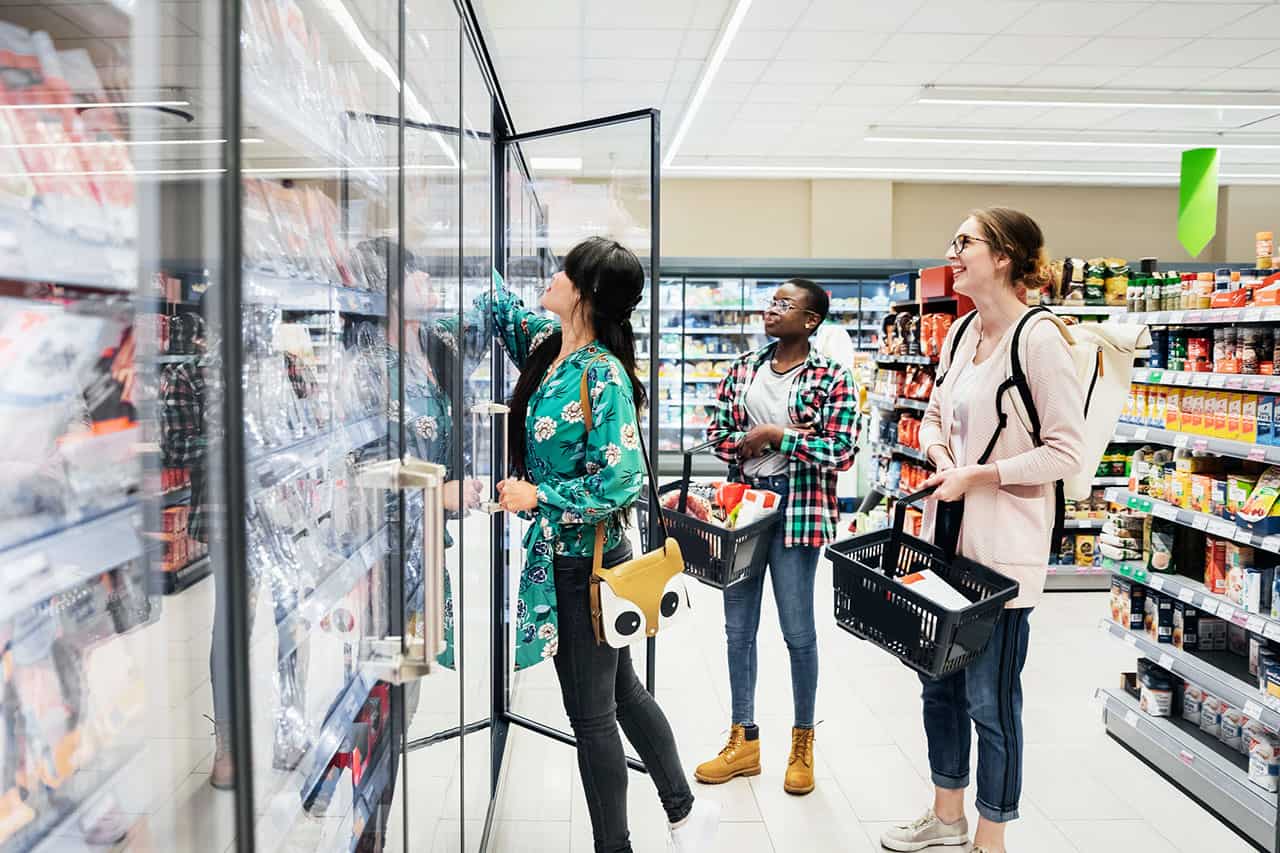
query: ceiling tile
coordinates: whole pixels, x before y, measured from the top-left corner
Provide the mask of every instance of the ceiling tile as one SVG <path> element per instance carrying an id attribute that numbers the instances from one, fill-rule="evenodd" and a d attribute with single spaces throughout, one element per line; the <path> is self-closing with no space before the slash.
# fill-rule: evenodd
<path id="1" fill-rule="evenodd" d="M 936 76 L 936 82 L 943 85 L 964 86 L 1015 86 L 1021 84 L 1033 73 L 1037 70 L 1037 66 L 966 62 L 954 65 L 944 73 Z"/>
<path id="2" fill-rule="evenodd" d="M 1138 67 L 1193 46 L 1194 42 L 1184 39 L 1129 39 L 1110 37 L 1100 37 L 1061 59 L 1062 64 L 1091 65 L 1106 63 L 1116 66 Z"/>
<path id="3" fill-rule="evenodd" d="M 733 83 L 717 78 L 706 95 L 705 103 L 725 103 L 740 104 L 749 97 L 756 84 L 752 83 Z"/>
<path id="4" fill-rule="evenodd" d="M 581 82 L 583 75 L 583 63 L 581 59 L 551 57 L 538 59 L 532 58 L 507 58 L 498 63 L 498 70 L 505 88 L 507 81 L 530 81 Z M 456 79 L 456 71 L 452 76 Z"/>
<path id="5" fill-rule="evenodd" d="M 1107 34 L 1123 22 L 1140 15 L 1149 8 L 1149 4 L 1137 2 L 1111 2 L 1099 3 L 1065 2 L 1044 2 L 1039 4 L 1025 16 L 1010 26 L 1006 32 L 1012 34 L 1068 36 L 1097 36 Z"/>
<path id="6" fill-rule="evenodd" d="M 937 82 L 952 65 L 951 63 L 921 63 L 901 61 L 897 62 L 866 62 L 853 74 L 848 82 L 855 85 L 906 85 L 919 86 Z"/>
<path id="7" fill-rule="evenodd" d="M 1199 37 L 1218 34 L 1218 30 L 1225 28 L 1260 8 L 1258 4 L 1215 3 L 1211 6 L 1166 2 L 1161 2 L 1142 14 L 1121 23 L 1107 34 L 1140 38 L 1163 37 Z M 1246 35 L 1255 36 L 1267 31 L 1255 31 Z"/>
<path id="8" fill-rule="evenodd" d="M 770 63 L 759 60 L 738 60 L 730 61 L 726 60 L 721 66 L 716 77 L 717 81 L 744 83 L 753 83 L 758 80 Z"/>
<path id="9" fill-rule="evenodd" d="M 972 35 L 927 34 L 898 34 L 889 38 L 871 58 L 884 61 L 901 61 L 907 58 L 918 59 L 929 62 L 957 62 L 969 56 L 988 40 L 986 36 Z"/>
<path id="10" fill-rule="evenodd" d="M 1205 28 L 1204 33 L 1217 37 L 1242 38 L 1256 37 L 1260 34 L 1280 32 L 1280 5 L 1272 4 L 1257 9 L 1255 12 L 1219 27 L 1210 26 Z"/>
<path id="11" fill-rule="evenodd" d="M 1247 64 L 1248 68 L 1273 68 L 1280 67 L 1280 50 L 1277 50 Z"/>
<path id="12" fill-rule="evenodd" d="M 1158 66 L 1199 67 L 1221 67 L 1225 65 L 1244 65 L 1280 48 L 1280 39 L 1215 39 L 1201 38 L 1194 41 L 1194 49 L 1176 51 L 1156 58 L 1152 64 Z"/>
<path id="13" fill-rule="evenodd" d="M 733 0 L 694 0 L 692 14 L 688 26 L 694 28 L 719 30 L 725 22 L 730 9 L 733 4 Z"/>
<path id="14" fill-rule="evenodd" d="M 807 118 L 817 112 L 818 108 L 813 102 L 768 103 L 749 101 L 743 104 L 738 114 L 738 120 L 766 123 L 784 122 L 788 124 L 793 124 L 799 120 Z"/>
<path id="15" fill-rule="evenodd" d="M 1088 43 L 1087 37 L 1071 36 L 997 35 L 986 42 L 967 59 L 971 61 L 985 63 L 1037 64 L 1041 66 L 1054 64 L 1067 55 Z"/>
<path id="16" fill-rule="evenodd" d="M 895 105 L 914 102 L 920 91 L 917 86 L 882 86 L 846 85 L 841 87 L 832 95 L 830 100 L 834 104 L 865 105 Z"/>
<path id="17" fill-rule="evenodd" d="M 536 4 L 525 0 L 483 0 L 475 5 L 483 23 L 489 26 L 518 27 L 556 27 L 575 28 L 581 25 L 585 14 L 586 0 L 540 0 Z M 411 2 L 406 7 L 412 17 L 415 3 Z"/>
<path id="18" fill-rule="evenodd" d="M 684 31 L 684 38 L 681 44 L 679 56 L 683 58 L 704 60 L 710 57 L 718 34 L 718 30 L 694 29 Z"/>
<path id="19" fill-rule="evenodd" d="M 1117 74 L 1108 85 L 1113 88 L 1142 88 L 1173 89 L 1193 87 L 1201 88 L 1211 72 L 1204 68 L 1149 66 L 1144 68 L 1130 69 L 1113 69 Z"/>
<path id="20" fill-rule="evenodd" d="M 787 103 L 825 103 L 838 87 L 833 84 L 782 84 L 762 82 L 755 85 L 747 98 L 750 102 L 774 104 Z"/>
<path id="21" fill-rule="evenodd" d="M 812 30 L 824 30 L 837 29 L 854 31 L 892 33 L 901 28 L 923 4 L 924 0 L 896 0 L 889 2 L 882 0 L 813 0 L 797 25 L 797 29 Z M 779 5 L 801 5 L 784 3 Z"/>
<path id="22" fill-rule="evenodd" d="M 824 83 L 837 84 L 847 81 L 858 67 L 858 63 L 852 62 L 786 61 L 777 60 L 771 63 L 762 76 L 761 80 L 778 83 Z"/>
<path id="23" fill-rule="evenodd" d="M 1263 90 L 1274 88 L 1279 76 L 1273 68 L 1238 68 L 1224 71 L 1216 76 L 1205 76 L 1203 80 L 1203 88 L 1220 89 Z"/>
<path id="24" fill-rule="evenodd" d="M 1130 73 L 1127 69 L 1121 69 L 1108 66 L 1076 66 L 1057 65 L 1038 70 L 1022 82 L 1023 86 L 1046 87 L 1096 87 L 1112 82 L 1122 75 Z"/>
<path id="25" fill-rule="evenodd" d="M 774 58 L 788 35 L 785 30 L 740 30 L 731 44 L 727 56 L 727 60 L 769 60 Z"/>
<path id="26" fill-rule="evenodd" d="M 667 86 L 665 82 L 654 81 L 642 82 L 598 81 L 588 81 L 582 89 L 583 99 L 589 101 L 603 101 L 610 100 L 630 102 L 631 106 L 627 109 L 633 109 L 651 105 L 665 98 Z"/>
<path id="27" fill-rule="evenodd" d="M 699 77 L 704 66 L 704 62 L 697 60 L 682 59 L 677 61 L 674 65 L 671 77 L 672 82 L 696 81 Z"/>
<path id="28" fill-rule="evenodd" d="M 582 55 L 582 31 L 568 28 L 550 29 L 510 28 L 499 28 L 485 35 L 494 56 L 500 59 L 529 57 L 540 58 L 549 55 L 577 57 Z"/>
<path id="29" fill-rule="evenodd" d="M 902 26 L 902 32 L 917 33 L 956 33 L 989 34 L 999 33 L 1034 9 L 1036 4 L 1027 0 L 1001 0 L 973 3 L 968 0 L 929 0 Z"/>
<path id="30" fill-rule="evenodd" d="M 791 2 L 765 2 L 761 0 L 752 4 L 742 23 L 742 31 L 750 31 L 791 30 L 805 10 L 807 4 L 798 0 Z"/>
<path id="31" fill-rule="evenodd" d="M 682 30 L 691 25 L 694 7 L 686 0 L 645 0 L 644 4 L 613 2 L 585 2 L 585 24 L 589 28 L 604 27 L 635 29 L 653 28 Z M 536 7 L 538 3 L 529 3 Z"/>
<path id="32" fill-rule="evenodd" d="M 654 81 L 665 82 L 669 80 L 677 64 L 677 60 L 649 59 L 603 59 L 596 58 L 584 60 L 586 80 Z"/>
<path id="33" fill-rule="evenodd" d="M 681 55 L 681 46 L 685 38 L 685 32 L 677 30 L 598 29 L 585 31 L 582 38 L 584 53 L 587 57 L 613 59 L 644 58 L 675 58 Z"/>
<path id="34" fill-rule="evenodd" d="M 778 60 L 831 60 L 854 61 L 873 54 L 888 38 L 882 34 L 841 31 L 794 31 L 787 37 L 777 55 Z"/>

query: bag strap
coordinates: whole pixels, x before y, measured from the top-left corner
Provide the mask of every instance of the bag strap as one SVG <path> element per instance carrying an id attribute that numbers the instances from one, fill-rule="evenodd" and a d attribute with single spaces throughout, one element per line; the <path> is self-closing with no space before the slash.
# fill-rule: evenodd
<path id="1" fill-rule="evenodd" d="M 598 362 L 608 360 L 605 354 L 593 359 L 584 367 L 580 383 L 580 404 L 583 414 L 585 428 L 588 434 L 592 429 L 594 424 L 589 384 L 590 369 Z M 653 502 L 653 512 L 656 512 L 665 540 L 670 534 L 662 512 L 654 474 L 644 441 L 639 441 L 647 476 L 651 498 Z M 596 533 L 593 551 L 593 575 L 600 575 L 603 565 L 603 551 L 605 536 L 605 522 L 599 522 L 596 526 Z"/>
<path id="2" fill-rule="evenodd" d="M 935 381 L 935 387 L 940 387 L 949 373 L 960 344 L 969 327 L 977 314 L 977 310 L 972 310 L 961 319 L 958 327 L 952 337 L 945 367 Z"/>

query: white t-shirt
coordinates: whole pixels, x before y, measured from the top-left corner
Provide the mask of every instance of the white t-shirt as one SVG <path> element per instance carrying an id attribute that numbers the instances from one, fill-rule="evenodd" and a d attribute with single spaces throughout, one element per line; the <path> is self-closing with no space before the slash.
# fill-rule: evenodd
<path id="1" fill-rule="evenodd" d="M 802 362 L 783 374 L 775 371 L 771 363 L 763 366 L 757 371 L 746 393 L 745 404 L 749 427 L 767 424 L 790 424 L 790 398 L 792 387 L 806 364 Z M 764 477 L 786 474 L 789 459 L 779 452 L 771 451 L 744 462 L 742 468 L 743 474 L 749 477 Z"/>

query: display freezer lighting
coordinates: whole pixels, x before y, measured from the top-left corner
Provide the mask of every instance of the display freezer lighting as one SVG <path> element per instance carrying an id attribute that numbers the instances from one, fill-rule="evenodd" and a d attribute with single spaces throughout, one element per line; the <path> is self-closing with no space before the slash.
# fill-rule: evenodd
<path id="1" fill-rule="evenodd" d="M 680 122 L 662 164 L 664 168 L 669 168 L 683 142 L 702 103 L 706 96 L 751 5 L 752 0 L 737 0 L 736 5 L 715 46 Z"/>

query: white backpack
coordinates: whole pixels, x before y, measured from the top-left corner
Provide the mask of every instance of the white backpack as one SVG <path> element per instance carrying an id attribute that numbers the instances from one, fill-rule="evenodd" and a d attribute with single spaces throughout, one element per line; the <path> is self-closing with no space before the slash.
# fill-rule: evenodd
<path id="1" fill-rule="evenodd" d="M 1150 347 L 1150 334 L 1145 326 L 1086 323 L 1068 325 L 1047 307 L 1037 306 L 1026 312 L 1015 329 L 1007 354 L 1005 380 L 997 391 L 996 403 L 1000 424 L 980 460 L 985 464 L 1006 421 L 1003 403 L 1006 396 L 1011 399 L 1014 412 L 1037 446 L 1041 444 L 1040 423 L 1024 368 L 1026 361 L 1023 332 L 1031 323 L 1045 320 L 1054 323 L 1068 344 L 1084 398 L 1084 443 L 1079 471 L 1058 483 L 1057 520 L 1055 537 L 1061 533 L 1064 499 L 1081 500 L 1091 495 L 1095 472 L 1107 446 L 1111 442 L 1130 387 L 1133 363 L 1138 351 Z M 961 319 L 949 349 L 940 359 L 938 385 L 942 384 L 959 344 L 977 312 L 972 311 Z M 1011 388 L 1018 393 L 1006 395 Z"/>

